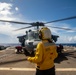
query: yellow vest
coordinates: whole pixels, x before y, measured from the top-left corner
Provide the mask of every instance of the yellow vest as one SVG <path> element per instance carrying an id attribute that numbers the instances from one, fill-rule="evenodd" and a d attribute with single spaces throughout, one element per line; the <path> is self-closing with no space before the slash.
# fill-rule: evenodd
<path id="1" fill-rule="evenodd" d="M 36 51 L 35 57 L 28 57 L 28 59 L 29 61 L 37 64 L 37 68 L 41 70 L 45 70 L 53 67 L 54 65 L 54 60 L 58 55 L 56 51 L 56 47 L 55 43 L 51 42 L 53 43 L 49 43 L 46 39 L 46 41 L 41 41 L 43 42 L 38 43 Z"/>

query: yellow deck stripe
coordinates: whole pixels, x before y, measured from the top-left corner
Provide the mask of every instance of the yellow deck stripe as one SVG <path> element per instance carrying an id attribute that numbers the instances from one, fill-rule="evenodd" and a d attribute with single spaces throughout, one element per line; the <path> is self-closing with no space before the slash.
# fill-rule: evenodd
<path id="1" fill-rule="evenodd" d="M 0 68 L 0 72 L 1 70 L 5 71 L 3 70 L 10 71 L 35 71 L 37 69 L 33 68 L 11 68 L 13 67 L 6 68 L 2 67 L 4 68 Z M 56 68 L 56 71 L 76 71 L 76 68 Z"/>

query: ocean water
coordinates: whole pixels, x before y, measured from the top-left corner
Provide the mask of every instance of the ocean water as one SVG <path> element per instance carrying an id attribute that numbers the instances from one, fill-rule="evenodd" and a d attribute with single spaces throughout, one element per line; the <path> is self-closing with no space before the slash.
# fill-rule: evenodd
<path id="1" fill-rule="evenodd" d="M 16 43 L 4 43 L 0 44 L 1 45 L 6 47 L 9 46 L 20 46 L 22 44 Z"/>
<path id="2" fill-rule="evenodd" d="M 64 46 L 71 46 L 76 47 L 76 43 L 59 43 L 62 44 Z M 58 43 L 57 45 L 59 45 Z"/>
<path id="3" fill-rule="evenodd" d="M 7 44 L 3 43 L 1 44 L 0 45 L 5 46 L 20 46 L 20 43 L 8 43 L 10 44 L 6 43 Z M 55 45 L 63 44 L 61 45 L 65 46 L 71 46 L 76 47 L 76 43 L 60 43 L 58 44 Z"/>

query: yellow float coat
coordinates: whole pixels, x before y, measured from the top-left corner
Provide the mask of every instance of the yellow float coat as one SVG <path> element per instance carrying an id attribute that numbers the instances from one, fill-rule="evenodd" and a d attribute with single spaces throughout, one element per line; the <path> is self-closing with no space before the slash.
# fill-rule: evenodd
<path id="1" fill-rule="evenodd" d="M 36 50 L 35 56 L 33 57 L 28 57 L 28 59 L 29 61 L 37 64 L 37 68 L 41 70 L 45 70 L 53 67 L 54 65 L 54 60 L 58 55 L 58 54 L 56 50 L 56 45 L 52 42 L 53 43 L 49 43 L 46 39 L 45 41 L 43 41 L 39 43 L 38 44 Z"/>

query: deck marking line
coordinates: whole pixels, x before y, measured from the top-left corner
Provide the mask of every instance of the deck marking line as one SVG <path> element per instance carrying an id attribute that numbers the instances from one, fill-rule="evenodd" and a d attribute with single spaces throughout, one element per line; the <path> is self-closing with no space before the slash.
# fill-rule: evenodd
<path id="1" fill-rule="evenodd" d="M 15 71 L 35 71 L 35 68 L 0 68 L 0 70 L 4 70 Z"/>
<path id="2" fill-rule="evenodd" d="M 10 68 L 12 67 L 7 68 L 3 67 L 4 68 L 0 68 L 0 72 L 1 70 L 12 71 L 36 71 L 36 69 L 34 68 Z M 56 71 L 76 71 L 76 68 L 56 68 Z"/>

